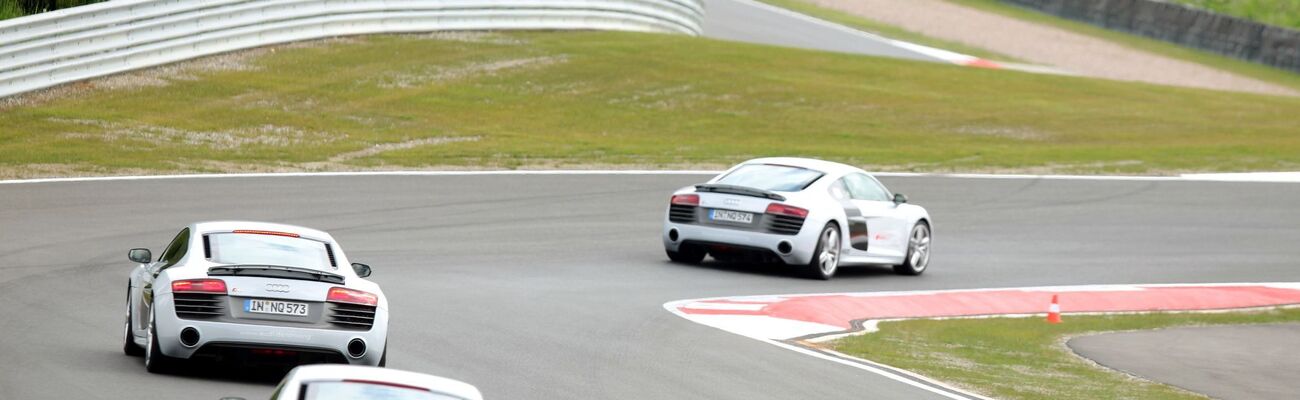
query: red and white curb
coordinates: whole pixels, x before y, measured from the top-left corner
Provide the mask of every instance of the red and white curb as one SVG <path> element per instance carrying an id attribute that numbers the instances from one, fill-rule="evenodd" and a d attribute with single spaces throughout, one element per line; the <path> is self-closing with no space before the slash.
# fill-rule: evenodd
<path id="1" fill-rule="evenodd" d="M 1058 295 L 1063 315 L 1078 314 L 1156 312 L 1192 312 L 1300 305 L 1300 282 L 1281 283 L 1167 284 L 1135 285 L 1104 285 L 917 291 L 814 294 L 724 297 L 675 301 L 664 304 L 665 309 L 688 320 L 805 354 L 872 372 L 953 399 L 985 398 L 908 371 L 849 356 L 807 344 L 832 338 L 873 331 L 877 322 L 886 320 L 1006 316 L 1041 316 L 1046 314 L 1053 295 Z"/>

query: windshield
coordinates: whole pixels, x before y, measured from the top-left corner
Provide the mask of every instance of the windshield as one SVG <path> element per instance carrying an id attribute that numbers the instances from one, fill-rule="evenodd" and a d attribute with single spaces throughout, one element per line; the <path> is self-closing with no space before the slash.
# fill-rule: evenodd
<path id="1" fill-rule="evenodd" d="M 799 192 L 825 174 L 821 172 L 797 167 L 767 164 L 749 164 L 736 169 L 720 179 L 715 183 L 748 187 L 771 191 Z"/>
<path id="2" fill-rule="evenodd" d="M 302 398 L 306 400 L 348 400 L 357 399 L 380 400 L 463 400 L 459 398 L 433 392 L 419 388 L 360 382 L 339 382 L 315 382 L 306 384 Z"/>
<path id="3" fill-rule="evenodd" d="M 248 264 L 299 267 L 325 271 L 336 269 L 330 259 L 330 255 L 326 244 L 315 240 L 294 237 L 259 234 L 223 233 L 207 235 L 210 258 L 214 263 L 229 264 Z"/>

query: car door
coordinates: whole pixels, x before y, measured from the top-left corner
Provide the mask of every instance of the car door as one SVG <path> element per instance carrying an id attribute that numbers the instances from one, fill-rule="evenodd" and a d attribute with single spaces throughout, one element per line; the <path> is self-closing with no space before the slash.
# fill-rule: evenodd
<path id="1" fill-rule="evenodd" d="M 858 208 L 861 219 L 865 222 L 867 232 L 865 237 L 856 239 L 853 246 L 856 251 L 866 247 L 865 252 L 858 254 L 876 257 L 902 257 L 906 250 L 906 232 L 902 232 L 904 222 L 887 189 L 875 179 L 863 173 L 850 173 L 842 179 L 854 205 Z"/>

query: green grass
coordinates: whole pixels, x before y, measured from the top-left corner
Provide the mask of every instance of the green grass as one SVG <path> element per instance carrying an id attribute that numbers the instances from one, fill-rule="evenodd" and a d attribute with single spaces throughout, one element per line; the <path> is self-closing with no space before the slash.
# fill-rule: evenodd
<path id="1" fill-rule="evenodd" d="M 0 108 L 0 177 L 65 175 L 389 168 L 539 168 L 605 166 L 632 168 L 717 167 L 752 157 L 782 155 L 818 157 L 884 170 L 935 172 L 959 171 L 1154 174 L 1194 171 L 1300 170 L 1300 98 L 1254 95 L 1013 72 L 741 44 L 678 36 L 603 32 L 532 32 L 468 36 L 475 41 L 432 39 L 428 36 L 371 36 L 308 46 L 290 46 L 247 61 L 254 69 L 186 73 L 164 86 L 91 90 L 45 102 Z M 399 143 L 412 147 L 352 154 L 378 144 Z M 458 142 L 420 144 L 415 140 L 460 137 Z"/>
<path id="2" fill-rule="evenodd" d="M 19 0 L 0 0 L 0 20 L 15 18 L 37 13 L 56 10 L 101 2 L 106 0 L 85 0 L 29 1 L 29 7 L 38 7 L 33 9 L 24 9 L 23 1 Z"/>
<path id="3" fill-rule="evenodd" d="M 811 16 L 893 39 L 905 41 L 965 54 L 991 60 L 1014 62 L 1022 62 L 1014 57 L 986 49 L 957 42 L 934 38 L 892 25 L 878 22 L 851 14 L 819 6 L 803 0 L 759 0 L 765 3 L 784 8 Z"/>
<path id="4" fill-rule="evenodd" d="M 947 0 L 947 1 L 1036 23 L 1057 27 L 1081 34 L 1099 38 L 1132 48 L 1203 65 L 1213 68 L 1300 90 L 1300 75 L 1289 71 L 1237 59 L 1149 38 L 1111 30 L 1081 22 L 1065 19 L 1019 7 L 996 0 Z"/>
<path id="5" fill-rule="evenodd" d="M 998 399 L 1200 399 L 1204 397 L 1162 384 L 1132 378 L 1125 374 L 1098 367 L 1074 354 L 1063 343 L 1063 338 L 1093 333 L 1155 329 L 1178 326 L 1278 323 L 1300 321 L 1300 309 L 1280 308 L 1257 312 L 1211 313 L 1175 313 L 1093 316 L 1066 316 L 1064 323 L 1057 325 L 1046 324 L 1041 318 L 1009 318 L 918 320 L 880 323 L 878 332 L 841 339 L 830 343 L 837 351 L 912 371 Z"/>
<path id="6" fill-rule="evenodd" d="M 1174 2 L 1194 6 L 1223 14 L 1235 16 L 1267 24 L 1294 29 L 1300 29 L 1300 2 L 1293 0 L 1171 0 Z"/>
<path id="7" fill-rule="evenodd" d="M 20 5 L 16 1 L 4 0 L 0 0 L 0 20 L 20 17 L 26 15 L 26 14 Z"/>

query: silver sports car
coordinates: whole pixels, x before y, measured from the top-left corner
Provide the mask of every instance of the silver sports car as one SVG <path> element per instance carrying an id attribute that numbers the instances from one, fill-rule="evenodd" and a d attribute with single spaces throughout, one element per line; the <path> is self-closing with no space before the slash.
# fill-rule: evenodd
<path id="1" fill-rule="evenodd" d="M 707 255 L 722 260 L 775 261 L 803 267 L 811 277 L 830 280 L 840 265 L 889 265 L 899 274 L 918 275 L 925 271 L 930 259 L 932 223 L 926 209 L 908 203 L 904 195 L 891 192 L 875 178 L 861 169 L 838 163 L 802 158 L 761 158 L 741 163 L 705 183 L 680 189 L 672 195 L 664 220 L 663 241 L 668 257 L 675 262 L 698 263 Z"/>
<path id="2" fill-rule="evenodd" d="M 378 285 L 363 278 L 370 276 L 370 266 L 352 263 L 329 234 L 317 230 L 287 225 L 253 222 L 225 221 L 196 223 L 182 229 L 155 260 L 149 249 L 131 249 L 128 259 L 139 264 L 129 276 L 124 327 L 124 351 L 129 355 L 143 355 L 148 372 L 168 372 L 180 359 L 210 358 L 297 364 L 325 362 L 384 366 L 386 362 L 388 304 Z"/>
<path id="3" fill-rule="evenodd" d="M 456 380 L 420 373 L 383 368 L 337 365 L 310 365 L 298 367 L 289 372 L 276 388 L 271 400 L 356 400 L 360 399 L 409 400 L 483 400 L 480 391 L 472 385 Z"/>

